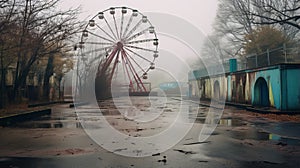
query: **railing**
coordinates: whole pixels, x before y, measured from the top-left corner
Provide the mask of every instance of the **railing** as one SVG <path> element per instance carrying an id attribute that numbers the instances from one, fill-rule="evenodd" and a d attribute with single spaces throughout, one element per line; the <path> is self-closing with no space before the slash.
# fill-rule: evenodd
<path id="1" fill-rule="evenodd" d="M 300 41 L 292 47 L 288 47 L 284 45 L 281 47 L 273 49 L 269 49 L 262 53 L 248 55 L 243 58 L 237 58 L 237 70 L 239 71 L 247 69 L 250 69 L 263 67 L 270 66 L 282 63 L 296 63 L 300 64 Z M 229 60 L 225 60 L 223 63 L 223 67 L 222 67 L 218 64 L 214 64 L 203 67 L 190 72 L 189 75 L 189 79 L 204 77 L 208 76 L 221 74 L 225 73 L 230 72 L 230 69 Z"/>
<path id="2" fill-rule="evenodd" d="M 266 51 L 262 53 L 258 54 L 254 54 L 246 56 L 244 60 L 242 62 L 244 68 L 248 69 L 261 67 L 273 65 L 281 63 L 300 63 L 300 44 L 299 42 L 296 46 L 292 47 L 289 48 L 284 45 L 281 47 L 274 49 L 269 49 Z"/>

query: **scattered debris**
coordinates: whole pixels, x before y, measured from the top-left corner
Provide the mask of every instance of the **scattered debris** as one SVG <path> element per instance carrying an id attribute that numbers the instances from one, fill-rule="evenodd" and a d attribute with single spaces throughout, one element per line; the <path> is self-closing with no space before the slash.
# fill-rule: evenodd
<path id="1" fill-rule="evenodd" d="M 263 161 L 264 163 L 271 164 L 280 164 L 278 163 L 268 161 Z"/>
<path id="2" fill-rule="evenodd" d="M 249 142 L 245 142 L 243 143 L 248 145 L 253 146 L 253 144 Z"/>
<path id="3" fill-rule="evenodd" d="M 181 153 L 188 154 L 197 154 L 195 152 L 191 151 L 187 151 L 176 149 L 173 150 L 176 151 L 177 151 Z"/>
<path id="4" fill-rule="evenodd" d="M 196 142 L 184 144 L 182 145 L 193 145 L 200 144 L 211 143 L 211 141 L 205 141 L 201 142 Z"/>
<path id="5" fill-rule="evenodd" d="M 117 149 L 113 151 L 115 152 L 120 152 L 124 150 L 127 150 L 127 148 L 120 148 L 122 149 Z"/>
<path id="6" fill-rule="evenodd" d="M 276 145 L 282 146 L 286 146 L 288 144 L 281 142 L 277 143 Z"/>
<path id="7" fill-rule="evenodd" d="M 159 156 L 161 154 L 159 153 L 155 153 L 157 154 L 152 154 L 152 156 Z"/>
<path id="8" fill-rule="evenodd" d="M 145 130 L 141 128 L 137 128 L 136 132 L 137 130 L 137 132 Z"/>
<path id="9" fill-rule="evenodd" d="M 165 165 L 167 161 L 166 156 L 163 156 L 163 159 L 157 161 L 159 162 L 163 162 Z"/>
<path id="10" fill-rule="evenodd" d="M 203 163 L 207 163 L 209 161 L 201 160 L 197 162 Z"/>

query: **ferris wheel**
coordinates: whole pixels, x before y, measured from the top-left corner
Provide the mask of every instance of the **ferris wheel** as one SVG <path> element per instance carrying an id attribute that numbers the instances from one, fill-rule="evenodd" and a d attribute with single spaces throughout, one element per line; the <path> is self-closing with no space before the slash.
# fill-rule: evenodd
<path id="1" fill-rule="evenodd" d="M 158 56 L 158 39 L 154 28 L 146 16 L 141 13 L 137 10 L 126 7 L 113 7 L 100 12 L 91 19 L 85 27 L 82 33 L 78 47 L 83 56 L 90 62 L 100 59 L 102 63 L 98 69 L 98 74 L 109 72 L 109 80 L 122 81 L 119 79 L 125 79 L 128 83 L 130 92 L 148 92 L 148 90 L 145 86 L 144 81 L 148 79 L 148 71 L 155 69 L 155 61 Z"/>

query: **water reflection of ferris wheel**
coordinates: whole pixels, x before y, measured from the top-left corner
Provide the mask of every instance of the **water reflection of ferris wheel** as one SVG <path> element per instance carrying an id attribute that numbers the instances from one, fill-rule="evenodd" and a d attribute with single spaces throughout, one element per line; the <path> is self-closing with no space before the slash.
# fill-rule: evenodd
<path id="1" fill-rule="evenodd" d="M 155 69 L 155 61 L 158 56 L 158 40 L 154 28 L 146 16 L 134 9 L 123 7 L 117 7 L 113 8 L 110 8 L 99 13 L 90 20 L 82 33 L 81 40 L 78 45 L 83 59 L 88 60 L 88 62 L 93 62 L 93 60 L 100 59 L 101 65 L 98 69 L 98 75 L 109 72 L 107 75 L 110 81 L 114 80 L 118 82 L 124 81 L 128 82 L 130 92 L 146 92 L 150 91 L 145 86 L 145 81 L 148 77 L 149 70 Z"/>

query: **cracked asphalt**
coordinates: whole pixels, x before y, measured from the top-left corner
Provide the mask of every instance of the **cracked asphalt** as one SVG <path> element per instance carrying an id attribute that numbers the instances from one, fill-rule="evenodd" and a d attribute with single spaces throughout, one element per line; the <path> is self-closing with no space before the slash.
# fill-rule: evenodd
<path id="1" fill-rule="evenodd" d="M 209 107 L 200 106 L 194 102 L 187 100 L 183 102 L 178 99 L 169 98 L 163 103 L 159 100 L 148 101 L 146 97 L 136 97 L 131 100 L 135 108 L 121 113 L 111 100 L 99 102 L 99 106 L 84 106 L 76 108 L 69 108 L 69 104 L 59 104 L 52 107 L 52 114 L 11 126 L 0 128 L 0 167 L 11 168 L 62 167 L 87 167 L 91 168 L 114 167 L 122 168 L 133 167 L 164 167 L 168 168 L 201 167 L 214 168 L 218 167 L 239 168 L 250 167 L 275 168 L 288 167 L 295 168 L 300 166 L 300 123 L 296 121 L 278 121 L 232 107 L 226 107 L 217 127 L 206 141 L 199 142 L 198 138 L 207 116 Z M 132 157 L 119 155 L 123 152 L 129 155 L 134 155 L 136 151 L 132 151 L 131 147 L 140 145 L 132 140 L 129 147 L 121 143 L 121 139 L 108 139 L 102 144 L 88 135 L 88 129 L 92 132 L 102 131 L 105 127 L 98 123 L 104 118 L 112 129 L 127 137 L 134 138 L 140 138 L 158 135 L 171 127 L 178 114 L 182 102 L 189 108 L 183 111 L 182 125 L 191 125 L 191 129 L 174 146 L 162 151 L 158 149 L 147 153 L 147 147 L 140 146 L 141 150 L 137 152 L 148 154 L 144 157 Z M 169 135 L 168 139 L 152 144 L 154 148 L 172 141 L 173 137 Z M 94 109 L 100 107 L 103 115 L 95 115 Z M 158 103 L 153 111 L 150 107 L 153 101 Z M 107 143 L 111 144 L 109 151 L 104 147 Z M 143 113 L 142 118 L 138 118 L 139 113 Z M 109 138 L 110 132 L 105 132 Z M 146 121 L 145 116 L 149 119 L 152 121 Z M 128 110 L 128 106 L 121 106 Z M 175 131 L 172 136 L 177 136 Z"/>

